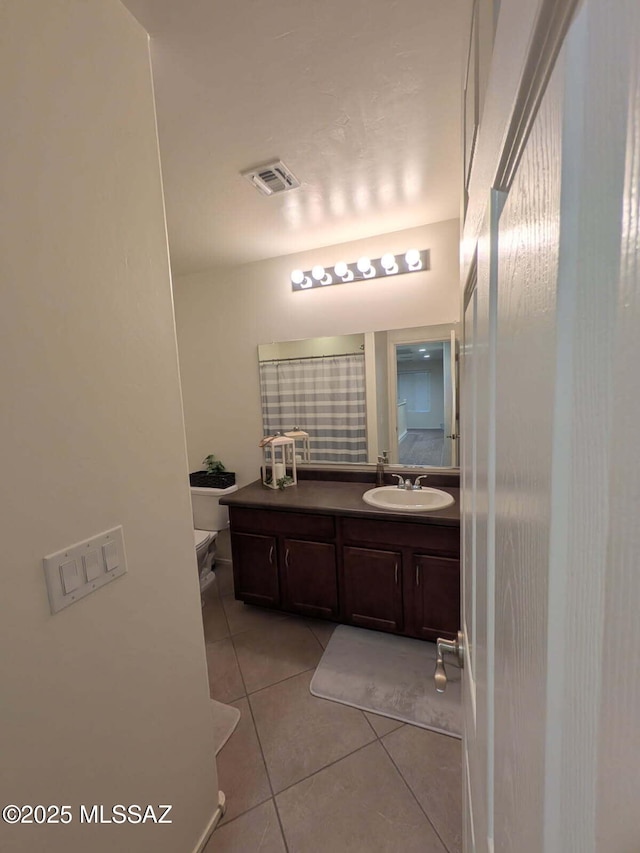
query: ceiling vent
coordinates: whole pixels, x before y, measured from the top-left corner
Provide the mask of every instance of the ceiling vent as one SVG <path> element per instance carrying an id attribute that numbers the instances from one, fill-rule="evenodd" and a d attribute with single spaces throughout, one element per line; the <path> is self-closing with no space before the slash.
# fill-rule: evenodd
<path id="1" fill-rule="evenodd" d="M 252 183 L 262 194 L 268 196 L 288 191 L 299 187 L 300 183 L 287 166 L 281 161 L 276 161 L 250 170 L 242 173 L 242 176 Z"/>

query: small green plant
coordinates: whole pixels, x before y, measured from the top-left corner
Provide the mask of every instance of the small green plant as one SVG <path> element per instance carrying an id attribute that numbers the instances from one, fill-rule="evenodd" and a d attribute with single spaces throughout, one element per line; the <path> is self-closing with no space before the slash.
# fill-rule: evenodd
<path id="1" fill-rule="evenodd" d="M 284 490 L 286 486 L 293 483 L 293 478 L 287 475 L 276 480 L 276 484 L 279 490 Z"/>
<path id="2" fill-rule="evenodd" d="M 206 468 L 207 473 L 214 474 L 219 474 L 226 471 L 225 465 L 212 454 L 210 454 L 202 461 Z"/>

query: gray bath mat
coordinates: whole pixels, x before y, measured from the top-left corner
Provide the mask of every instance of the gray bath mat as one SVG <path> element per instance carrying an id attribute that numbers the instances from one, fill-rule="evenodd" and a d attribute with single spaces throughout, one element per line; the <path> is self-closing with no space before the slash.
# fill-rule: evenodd
<path id="1" fill-rule="evenodd" d="M 215 753 L 218 754 L 229 738 L 235 729 L 240 718 L 241 714 L 239 710 L 232 706 L 221 703 L 215 700 L 210 699 L 213 722 Z"/>
<path id="2" fill-rule="evenodd" d="M 459 738 L 461 737 L 461 671 L 449 655 L 445 660 L 448 682 L 446 692 L 441 694 L 436 693 L 433 675 L 435 670 L 436 648 L 433 643 L 347 626 L 337 626 L 311 681 L 310 690 L 313 695 Z"/>

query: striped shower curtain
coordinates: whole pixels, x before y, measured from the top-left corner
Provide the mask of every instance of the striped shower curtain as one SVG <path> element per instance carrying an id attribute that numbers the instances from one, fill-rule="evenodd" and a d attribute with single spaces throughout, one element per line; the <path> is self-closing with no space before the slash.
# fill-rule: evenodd
<path id="1" fill-rule="evenodd" d="M 353 354 L 267 362 L 259 363 L 264 434 L 269 436 L 277 432 L 286 432 L 296 427 L 310 433 L 311 462 L 367 462 L 364 354 Z"/>

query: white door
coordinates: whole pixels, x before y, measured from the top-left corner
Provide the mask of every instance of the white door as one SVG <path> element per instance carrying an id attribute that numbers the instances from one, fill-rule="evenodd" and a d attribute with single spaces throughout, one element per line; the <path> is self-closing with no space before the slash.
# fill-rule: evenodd
<path id="1" fill-rule="evenodd" d="M 478 256 L 478 285 L 465 313 L 462 392 L 463 623 L 467 646 L 464 685 L 466 811 L 465 850 L 529 853 L 631 853 L 640 849 L 640 771 L 640 674 L 637 661 L 640 644 L 640 442 L 640 384 L 636 376 L 640 357 L 640 26 L 640 5 L 634 0 L 589 0 L 582 4 L 566 38 L 506 198 L 494 194 Z"/>

